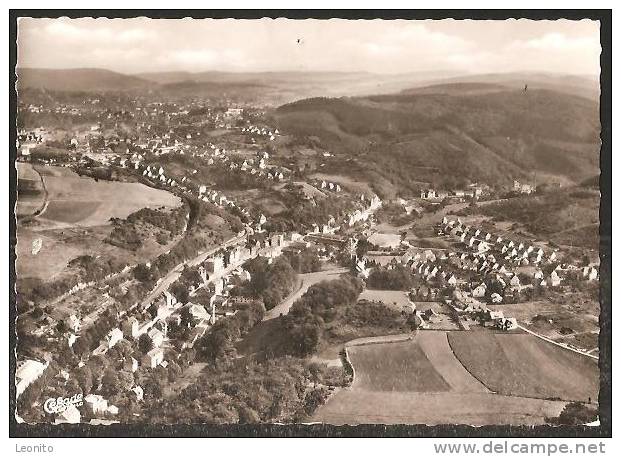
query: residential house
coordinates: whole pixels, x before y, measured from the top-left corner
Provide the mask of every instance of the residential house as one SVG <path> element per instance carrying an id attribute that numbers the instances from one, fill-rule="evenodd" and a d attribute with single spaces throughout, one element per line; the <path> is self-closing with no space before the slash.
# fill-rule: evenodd
<path id="1" fill-rule="evenodd" d="M 552 272 L 550 276 L 550 284 L 552 287 L 556 287 L 560 286 L 561 280 L 555 269 L 555 271 Z"/>
<path id="2" fill-rule="evenodd" d="M 125 320 L 122 325 L 122 330 L 123 334 L 130 337 L 135 339 L 140 335 L 139 328 L 140 327 L 139 322 L 134 316 L 132 316 Z"/>
<path id="3" fill-rule="evenodd" d="M 156 347 L 145 354 L 142 360 L 142 364 L 150 368 L 155 368 L 164 361 L 164 353 L 161 347 Z"/>
<path id="4" fill-rule="evenodd" d="M 104 340 L 106 343 L 108 349 L 109 349 L 115 346 L 119 341 L 123 339 L 123 333 L 120 329 L 116 328 L 114 328 L 109 332 Z"/>
<path id="5" fill-rule="evenodd" d="M 89 408 L 92 414 L 102 414 L 108 411 L 108 401 L 100 395 L 93 394 L 89 394 L 84 398 L 84 402 Z"/>
<path id="6" fill-rule="evenodd" d="M 151 328 L 147 333 L 148 335 L 151 339 L 155 348 L 159 347 L 163 344 L 165 337 L 165 336 L 163 332 L 156 328 Z"/>
<path id="7" fill-rule="evenodd" d="M 472 292 L 472 296 L 476 298 L 481 298 L 485 296 L 487 287 L 485 284 L 486 283 L 482 283 L 476 287 Z"/>

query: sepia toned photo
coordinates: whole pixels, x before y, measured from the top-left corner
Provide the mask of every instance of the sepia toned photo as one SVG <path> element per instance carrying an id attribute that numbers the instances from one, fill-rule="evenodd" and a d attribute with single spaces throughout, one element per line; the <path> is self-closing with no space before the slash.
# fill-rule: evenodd
<path id="1" fill-rule="evenodd" d="M 207 425 L 414 425 L 600 427 L 603 406 L 600 394 L 600 327 L 610 323 L 610 311 L 602 312 L 601 284 L 610 284 L 610 267 L 600 266 L 600 221 L 602 138 L 600 88 L 601 21 L 588 18 L 541 20 L 380 19 L 200 18 L 29 17 L 24 13 L 17 18 L 15 81 L 14 220 L 14 380 L 11 415 L 17 425 L 154 426 Z"/>

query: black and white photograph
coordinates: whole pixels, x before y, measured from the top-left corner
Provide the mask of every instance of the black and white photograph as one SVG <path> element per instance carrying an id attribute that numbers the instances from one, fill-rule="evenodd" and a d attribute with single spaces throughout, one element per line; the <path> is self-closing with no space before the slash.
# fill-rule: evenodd
<path id="1" fill-rule="evenodd" d="M 610 138 L 610 76 L 604 92 L 602 65 L 612 45 L 601 40 L 610 30 L 610 10 L 572 11 L 546 19 L 512 16 L 462 18 L 445 14 L 350 18 L 325 11 L 321 18 L 280 12 L 177 14 L 174 10 L 138 13 L 13 10 L 15 61 L 10 64 L 12 201 L 10 255 L 11 356 L 10 421 L 17 432 L 41 426 L 38 436 L 62 436 L 61 429 L 96 434 L 110 430 L 172 430 L 179 426 L 276 427 L 293 436 L 310 436 L 303 430 L 338 430 L 344 426 L 467 426 L 484 436 L 489 427 L 591 436 L 609 435 L 611 417 L 611 153 Z"/>

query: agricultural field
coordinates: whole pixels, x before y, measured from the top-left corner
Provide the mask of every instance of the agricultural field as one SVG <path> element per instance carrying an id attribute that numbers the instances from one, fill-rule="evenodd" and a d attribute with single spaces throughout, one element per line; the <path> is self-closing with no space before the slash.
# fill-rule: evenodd
<path id="1" fill-rule="evenodd" d="M 439 374 L 419 344 L 408 342 L 390 343 L 390 357 L 386 356 L 386 344 L 374 344 L 362 346 L 356 346 L 348 348 L 350 360 L 356 371 L 354 389 L 376 391 L 401 392 L 435 392 L 448 391 L 451 387 Z"/>
<path id="2" fill-rule="evenodd" d="M 97 181 L 93 179 L 79 176 L 70 169 L 57 167 L 35 167 L 42 176 L 48 193 L 47 200 L 47 206 L 41 213 L 39 217 L 39 226 L 47 228 L 60 228 L 77 226 L 84 227 L 108 225 L 110 218 L 125 218 L 130 214 L 141 208 L 173 208 L 181 205 L 181 199 L 168 192 L 151 188 L 143 184 L 135 183 L 104 181 Z"/>
<path id="3" fill-rule="evenodd" d="M 514 392 L 509 389 L 498 391 L 478 379 L 468 365 L 463 365 L 454 352 L 454 342 L 461 346 L 476 345 L 475 341 L 480 338 L 487 341 L 486 335 L 493 338 L 495 334 L 486 332 L 442 331 L 424 330 L 418 332 L 412 341 L 392 343 L 370 344 L 348 348 L 348 352 L 355 374 L 352 386 L 337 392 L 327 402 L 316 411 L 313 421 L 339 425 L 369 423 L 396 424 L 459 424 L 478 425 L 495 424 L 532 425 L 545 423 L 546 417 L 557 417 L 567 402 L 552 395 L 537 398 L 529 392 Z M 540 341 L 529 335 L 500 335 L 522 337 L 514 352 L 518 354 L 523 351 L 523 361 L 546 373 L 556 369 L 559 378 L 573 368 L 571 354 L 557 354 L 554 346 L 538 350 L 549 357 L 545 360 L 526 348 L 530 346 L 537 346 Z M 510 367 L 493 365 L 493 361 L 485 360 L 490 370 L 502 372 L 507 384 L 517 385 Z M 541 364 L 554 363 L 549 369 Z M 532 383 L 540 378 L 534 375 Z"/>
<path id="4" fill-rule="evenodd" d="M 566 401 L 597 401 L 599 389 L 599 374 L 596 360 L 592 359 L 558 347 L 527 334 L 509 334 L 489 332 L 450 332 L 449 343 L 455 355 L 471 374 L 493 391 L 504 395 L 548 399 L 560 399 Z"/>
<path id="5" fill-rule="evenodd" d="M 396 234 L 378 232 L 371 235 L 368 239 L 368 241 L 377 246 L 384 248 L 395 248 L 399 247 L 401 240 L 400 235 Z"/>

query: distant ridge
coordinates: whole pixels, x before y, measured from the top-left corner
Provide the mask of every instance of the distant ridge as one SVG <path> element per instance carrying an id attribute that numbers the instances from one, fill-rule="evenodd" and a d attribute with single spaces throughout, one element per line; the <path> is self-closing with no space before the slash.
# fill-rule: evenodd
<path id="1" fill-rule="evenodd" d="M 436 80 L 426 85 L 442 85 L 446 86 L 454 84 L 493 84 L 515 89 L 522 89 L 526 86 L 530 89 L 547 89 L 582 97 L 588 98 L 592 100 L 599 100 L 600 91 L 598 78 L 595 76 L 579 75 L 569 75 L 546 73 L 539 73 L 518 72 L 514 73 L 505 73 L 482 74 L 452 77 Z"/>
<path id="2" fill-rule="evenodd" d="M 150 81 L 137 77 L 102 69 L 91 68 L 75 69 L 51 69 L 29 68 L 17 68 L 18 89 L 43 89 L 57 91 L 121 91 L 145 88 L 154 85 Z"/>

